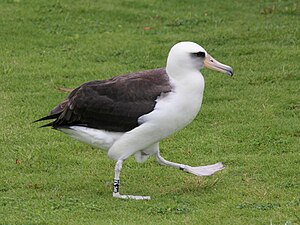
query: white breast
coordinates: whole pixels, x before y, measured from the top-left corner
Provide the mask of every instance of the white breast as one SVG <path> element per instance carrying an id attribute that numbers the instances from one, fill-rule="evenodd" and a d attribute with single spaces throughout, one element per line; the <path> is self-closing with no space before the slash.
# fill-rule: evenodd
<path id="1" fill-rule="evenodd" d="M 154 109 L 151 113 L 145 115 L 139 118 L 139 122 L 143 124 L 147 124 L 148 123 L 156 127 L 156 133 L 162 138 L 164 138 L 172 133 L 181 129 L 191 122 L 195 118 L 199 111 L 201 107 L 203 96 L 204 84 L 204 80 L 202 74 L 195 74 L 198 75 L 194 80 L 188 81 L 184 83 L 176 81 L 171 79 L 172 86 L 174 87 L 174 90 L 170 93 L 157 99 L 157 103 Z"/>

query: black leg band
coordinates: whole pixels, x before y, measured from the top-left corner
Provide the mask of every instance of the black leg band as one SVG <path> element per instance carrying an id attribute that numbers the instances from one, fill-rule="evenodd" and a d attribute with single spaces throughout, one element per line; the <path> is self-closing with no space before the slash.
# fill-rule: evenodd
<path id="1" fill-rule="evenodd" d="M 119 192 L 120 180 L 118 179 L 114 179 L 113 187 L 113 191 L 114 193 L 118 193 Z"/>

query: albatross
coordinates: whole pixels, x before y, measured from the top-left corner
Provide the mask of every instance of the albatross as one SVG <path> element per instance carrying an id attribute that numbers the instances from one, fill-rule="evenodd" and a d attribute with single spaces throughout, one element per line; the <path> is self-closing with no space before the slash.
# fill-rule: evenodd
<path id="1" fill-rule="evenodd" d="M 49 115 L 35 121 L 53 120 L 41 127 L 51 127 L 64 133 L 75 139 L 95 147 L 107 150 L 109 158 L 116 161 L 113 184 L 113 197 L 125 199 L 150 199 L 150 196 L 128 195 L 120 194 L 120 174 L 124 160 L 134 155 L 137 162 L 143 162 L 150 156 L 154 155 L 160 164 L 173 167 L 198 176 L 209 176 L 225 168 L 221 162 L 211 165 L 194 167 L 169 161 L 160 156 L 159 142 L 173 133 L 185 127 L 196 117 L 201 107 L 204 88 L 204 79 L 200 70 L 205 67 L 233 76 L 232 68 L 215 60 L 204 48 L 193 42 L 179 42 L 172 47 L 167 58 L 166 67 L 121 75 L 105 80 L 98 80 L 85 83 L 72 91 L 67 98 L 50 111 Z"/>

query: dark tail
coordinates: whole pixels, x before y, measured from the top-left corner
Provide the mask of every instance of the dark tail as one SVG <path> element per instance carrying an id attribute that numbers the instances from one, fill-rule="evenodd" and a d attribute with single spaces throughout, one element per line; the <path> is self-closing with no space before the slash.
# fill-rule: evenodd
<path id="1" fill-rule="evenodd" d="M 46 120 L 55 119 L 57 119 L 61 113 L 59 113 L 50 115 L 47 116 L 34 121 L 32 122 L 34 123 Z M 54 122 L 50 122 L 50 123 L 40 126 L 40 128 L 51 126 L 53 126 Z"/>

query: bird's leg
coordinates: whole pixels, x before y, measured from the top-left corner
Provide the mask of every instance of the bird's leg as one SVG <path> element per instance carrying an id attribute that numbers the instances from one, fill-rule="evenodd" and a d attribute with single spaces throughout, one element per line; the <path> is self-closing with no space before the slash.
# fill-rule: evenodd
<path id="1" fill-rule="evenodd" d="M 115 195 L 119 195 L 120 178 L 120 170 L 121 172 L 123 160 L 118 160 L 115 166 L 115 175 L 113 185 L 113 195 L 115 198 Z"/>
<path id="2" fill-rule="evenodd" d="M 126 199 L 146 200 L 150 200 L 150 196 L 142 196 L 126 195 L 122 195 L 119 193 L 120 183 L 120 172 L 122 168 L 122 166 L 123 160 L 118 160 L 115 166 L 115 174 L 113 186 L 113 197 L 117 198 Z"/>
<path id="3" fill-rule="evenodd" d="M 187 165 L 181 164 L 176 163 L 165 160 L 160 154 L 159 151 L 156 154 L 156 158 L 158 162 L 162 165 L 164 165 L 174 167 L 189 173 L 191 173 L 198 176 L 209 176 L 220 170 L 224 169 L 223 163 L 219 162 L 215 164 L 205 166 L 193 167 Z"/>

